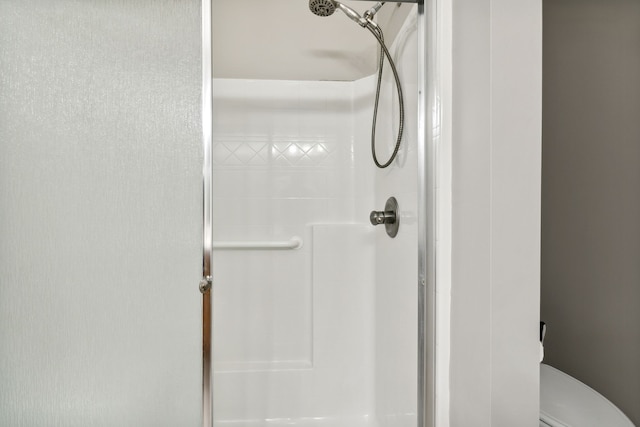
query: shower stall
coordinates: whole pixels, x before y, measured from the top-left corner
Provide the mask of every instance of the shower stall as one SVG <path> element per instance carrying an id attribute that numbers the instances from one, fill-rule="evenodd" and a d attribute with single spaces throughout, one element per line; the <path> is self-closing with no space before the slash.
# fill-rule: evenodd
<path id="1" fill-rule="evenodd" d="M 430 427 L 434 425 L 435 350 L 434 173 L 438 119 L 431 48 L 436 30 L 432 2 L 322 2 L 341 10 L 330 16 L 315 16 L 306 1 L 272 0 L 266 12 L 264 2 L 228 0 L 128 2 L 54 0 L 0 0 L 0 327 L 0 426 L 173 426 Z M 373 30 L 356 25 L 357 17 L 371 20 Z M 388 167 L 376 167 L 371 147 L 383 164 L 389 158 Z M 381 56 L 385 61 L 381 79 L 377 74 Z"/>

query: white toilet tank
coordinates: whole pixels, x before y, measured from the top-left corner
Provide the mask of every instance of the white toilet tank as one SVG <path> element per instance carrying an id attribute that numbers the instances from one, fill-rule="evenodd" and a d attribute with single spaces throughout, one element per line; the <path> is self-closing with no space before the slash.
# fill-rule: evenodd
<path id="1" fill-rule="evenodd" d="M 548 365 L 540 364 L 540 427 L 635 427 L 633 423 L 625 416 L 623 412 L 596 391 L 574 378 Z"/>

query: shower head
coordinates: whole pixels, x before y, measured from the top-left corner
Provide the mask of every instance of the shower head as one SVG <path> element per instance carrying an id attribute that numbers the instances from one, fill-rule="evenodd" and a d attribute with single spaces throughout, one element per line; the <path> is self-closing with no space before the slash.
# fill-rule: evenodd
<path id="1" fill-rule="evenodd" d="M 332 15 L 336 11 L 336 6 L 333 0 L 309 0 L 309 7 L 311 12 L 318 16 L 325 17 Z"/>
<path id="2" fill-rule="evenodd" d="M 332 15 L 336 9 L 339 9 L 355 22 L 364 27 L 367 25 L 368 21 L 351 8 L 335 0 L 309 0 L 309 7 L 312 12 L 313 13 L 318 16 L 324 17 Z"/>

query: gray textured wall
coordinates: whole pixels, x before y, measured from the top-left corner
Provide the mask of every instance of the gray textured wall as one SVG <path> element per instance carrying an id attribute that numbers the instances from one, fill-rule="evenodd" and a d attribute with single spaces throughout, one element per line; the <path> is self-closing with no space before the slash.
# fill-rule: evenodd
<path id="1" fill-rule="evenodd" d="M 542 287 L 541 317 L 549 326 L 546 344 L 546 361 L 598 390 L 622 409 L 637 425 L 640 420 L 640 0 L 544 0 L 543 156 Z"/>

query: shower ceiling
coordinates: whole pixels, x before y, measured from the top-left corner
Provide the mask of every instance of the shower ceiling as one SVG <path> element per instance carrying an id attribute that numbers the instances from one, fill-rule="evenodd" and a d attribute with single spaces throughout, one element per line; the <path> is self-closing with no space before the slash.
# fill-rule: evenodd
<path id="1" fill-rule="evenodd" d="M 376 55 L 377 43 L 370 33 L 345 17 L 338 14 L 324 18 L 313 15 L 309 10 L 308 0 L 215 0 L 213 12 L 214 66 L 214 77 L 220 78 L 267 79 L 290 80 L 354 80 L 373 74 L 376 69 Z M 377 15 L 378 22 L 385 31 L 385 39 L 391 44 L 408 13 L 412 5 L 408 4 L 399 5 L 394 2 L 388 2 Z M 362 13 L 377 2 L 345 1 L 343 3 Z"/>

